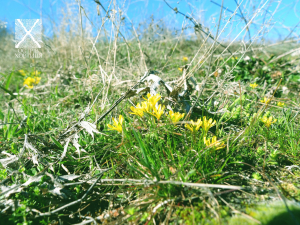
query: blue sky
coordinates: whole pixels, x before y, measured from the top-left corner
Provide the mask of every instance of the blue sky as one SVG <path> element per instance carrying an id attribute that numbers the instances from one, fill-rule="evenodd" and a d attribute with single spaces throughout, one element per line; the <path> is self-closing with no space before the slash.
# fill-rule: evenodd
<path id="1" fill-rule="evenodd" d="M 1 4 L 0 13 L 0 20 L 7 22 L 8 28 L 14 33 L 14 19 L 37 19 L 42 17 L 43 25 L 47 36 L 52 35 L 52 26 L 54 21 L 58 26 L 61 22 L 61 12 L 65 7 L 65 3 L 74 3 L 73 12 L 75 16 L 78 14 L 78 7 L 76 7 L 77 1 L 73 0 L 0 0 Z M 176 14 L 167 6 L 163 0 L 127 0 L 124 5 L 122 0 L 116 0 L 120 8 L 125 11 L 128 17 L 136 26 L 141 22 L 153 15 L 155 19 L 163 19 L 171 30 L 173 28 L 180 29 L 183 24 L 192 25 L 188 20 L 187 22 L 182 15 Z M 166 0 L 173 7 L 177 7 L 179 11 L 193 17 L 204 26 L 210 29 L 215 35 L 215 28 L 218 21 L 220 10 L 221 0 Z M 270 23 L 272 30 L 270 31 L 269 38 L 278 39 L 282 39 L 286 37 L 293 28 L 297 25 L 300 20 L 300 0 L 283 0 L 272 20 L 275 23 Z M 266 5 L 262 8 L 262 13 L 257 16 L 250 27 L 250 33 L 255 35 L 260 28 L 262 23 L 268 21 L 271 15 L 278 5 L 278 1 L 268 1 Z M 234 38 L 244 26 L 244 22 L 241 18 L 241 14 L 239 10 L 236 16 L 231 20 L 233 21 L 228 27 L 223 34 L 224 38 L 229 37 Z M 245 0 L 241 3 L 241 7 L 244 17 L 250 20 L 253 7 L 258 7 L 261 1 L 249 0 Z M 93 0 L 81 0 L 82 4 L 90 18 L 96 25 L 97 15 L 96 5 Z M 224 6 L 223 15 L 228 18 L 236 8 L 235 0 L 224 0 Z M 110 0 L 99 0 L 105 8 L 109 7 Z M 300 33 L 300 24 L 294 30 L 291 36 L 295 36 Z M 227 21 L 222 21 L 221 28 L 225 23 Z M 84 22 L 88 22 L 84 16 Z M 238 4 L 242 0 L 237 0 Z M 96 28 L 93 33 L 96 34 Z"/>

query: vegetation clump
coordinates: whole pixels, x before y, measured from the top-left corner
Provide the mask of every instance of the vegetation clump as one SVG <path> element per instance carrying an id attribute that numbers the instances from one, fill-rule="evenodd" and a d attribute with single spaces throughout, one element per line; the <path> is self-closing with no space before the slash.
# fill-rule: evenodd
<path id="1" fill-rule="evenodd" d="M 132 23 L 132 36 L 128 36 L 128 20 L 116 2 L 107 9 L 98 1 L 94 1 L 92 12 L 81 1 L 77 18 L 70 19 L 68 6 L 62 15 L 61 26 L 50 39 L 45 39 L 43 58 L 35 59 L 25 58 L 16 60 L 10 49 L 12 34 L 0 35 L 0 77 L 0 215 L 2 223 L 13 224 L 239 224 L 274 224 L 278 221 L 299 224 L 300 176 L 299 145 L 300 75 L 299 58 L 291 55 L 299 45 L 293 39 L 267 44 L 258 38 L 267 32 L 250 28 L 243 23 L 244 38 L 239 31 L 235 39 L 221 39 L 230 36 L 227 32 L 229 25 L 238 26 L 235 21 L 246 22 L 234 13 L 224 12 L 222 7 L 219 26 L 207 29 L 193 18 L 168 4 L 169 10 L 177 16 L 183 16 L 193 28 L 183 27 L 175 31 L 164 23 L 153 18 L 137 26 Z M 252 16 L 267 21 L 273 19 L 272 14 L 267 13 L 261 18 L 262 7 L 255 8 Z M 88 19 L 97 8 L 96 18 L 101 18 L 97 37 L 92 33 L 97 23 Z M 266 29 L 271 24 L 264 24 L 261 29 Z"/>

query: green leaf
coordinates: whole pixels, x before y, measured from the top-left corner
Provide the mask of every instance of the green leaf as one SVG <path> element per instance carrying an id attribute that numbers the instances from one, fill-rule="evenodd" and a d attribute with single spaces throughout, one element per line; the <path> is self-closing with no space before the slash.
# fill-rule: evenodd
<path id="1" fill-rule="evenodd" d="M 54 137 L 50 136 L 50 137 L 52 140 L 56 145 L 58 147 L 61 149 L 63 149 L 63 147 Z"/>
<path id="2" fill-rule="evenodd" d="M 6 82 L 5 88 L 8 89 L 10 84 L 13 73 L 13 70 L 9 75 Z"/>
<path id="3" fill-rule="evenodd" d="M 154 161 L 152 160 L 151 159 L 151 155 L 150 155 L 148 150 L 144 144 L 141 137 L 139 133 L 138 133 L 133 130 L 134 135 L 139 144 L 142 154 L 144 159 L 140 159 L 142 162 L 141 163 L 145 165 L 150 171 L 152 175 L 156 176 L 157 179 L 160 180 L 160 176 L 159 178 L 157 171 L 154 171 L 151 166 L 149 160 Z M 153 165 L 153 161 L 152 164 L 154 168 L 155 166 Z"/>
<path id="4" fill-rule="evenodd" d="M 30 170 L 34 177 L 37 173 L 37 170 L 35 168 L 31 168 Z"/>
<path id="5" fill-rule="evenodd" d="M 196 174 L 196 170 L 195 169 L 191 169 L 193 170 L 189 171 L 185 177 L 186 182 L 189 178 L 190 177 Z"/>
<path id="6" fill-rule="evenodd" d="M 136 211 L 134 207 L 132 208 L 131 208 L 127 210 L 128 214 L 133 215 L 135 212 Z"/>
<path id="7" fill-rule="evenodd" d="M 11 98 L 16 98 L 16 95 L 13 95 L 13 93 L 4 87 L 0 85 L 0 88 L 4 90 L 4 91 L 8 93 L 13 97 Z"/>
<path id="8" fill-rule="evenodd" d="M 150 167 L 146 151 L 145 152 L 145 147 L 143 142 L 141 140 L 140 136 L 133 130 L 134 135 L 136 139 L 139 143 L 139 145 L 141 149 L 142 154 L 144 157 L 144 161 L 145 165 L 149 168 Z"/>
<path id="9" fill-rule="evenodd" d="M 291 81 L 296 82 L 300 82 L 300 75 L 290 75 L 289 78 Z"/>
<path id="10" fill-rule="evenodd" d="M 9 129 L 7 136 L 7 139 L 9 139 L 14 136 L 14 134 L 18 127 L 18 125 L 17 125 L 13 127 L 10 127 L 10 131 Z"/>
<path id="11" fill-rule="evenodd" d="M 4 115 L 0 109 L 0 120 L 4 120 Z"/>
<path id="12" fill-rule="evenodd" d="M 55 92 L 58 97 L 58 84 L 55 88 Z"/>

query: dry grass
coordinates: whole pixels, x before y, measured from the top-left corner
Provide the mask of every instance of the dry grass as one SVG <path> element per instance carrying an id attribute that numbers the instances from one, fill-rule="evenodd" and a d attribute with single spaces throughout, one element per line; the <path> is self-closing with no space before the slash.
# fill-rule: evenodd
<path id="1" fill-rule="evenodd" d="M 1 80 L 0 140 L 2 145 L 1 196 L 6 197 L 0 201 L 2 213 L 6 221 L 10 218 L 21 223 L 27 221 L 46 224 L 88 221 L 88 223 L 118 224 L 234 224 L 247 218 L 249 223 L 268 224 L 275 215 L 272 211 L 268 216 L 257 213 L 254 204 L 275 200 L 282 202 L 281 209 L 286 210 L 292 221 L 296 221 L 297 207 L 291 206 L 287 199 L 299 201 L 299 182 L 292 179 L 299 178 L 299 109 L 298 84 L 295 80 L 300 73 L 298 59 L 291 50 L 299 47 L 296 39 L 287 39 L 278 43 L 265 40 L 272 33 L 273 15 L 280 9 L 278 1 L 260 2 L 254 5 L 248 1 L 233 11 L 237 14 L 243 14 L 242 18 L 220 7 L 220 14 L 207 30 L 201 23 L 201 19 L 194 16 L 199 9 L 192 15 L 170 8 L 170 13 L 160 20 L 148 19 L 136 26 L 126 13 L 126 2 L 109 1 L 106 5 L 96 0 L 92 3 L 84 1 L 68 1 L 60 12 L 59 25 L 48 19 L 53 31 L 53 37 L 44 37 L 43 57 L 39 59 L 16 59 L 14 45 L 9 41 L 13 36 L 3 30 L 0 36 Z M 184 120 L 175 125 L 166 119 L 166 114 L 160 122 L 151 117 L 141 119 L 129 115 L 130 107 L 142 101 L 147 92 L 159 93 L 167 109 L 185 113 Z M 204 133 L 195 134 L 184 129 L 184 124 L 204 116 L 215 119 L 218 123 L 207 134 L 224 142 L 226 147 L 222 150 L 213 150 L 202 143 Z M 31 89 L 22 88 L 23 78 L 19 73 L 20 68 L 29 72 L 37 70 L 42 72 L 40 84 Z M 106 128 L 112 117 L 118 118 L 121 114 L 126 118 L 122 134 L 110 132 Z M 279 122 L 267 130 L 259 119 L 262 115 L 275 115 Z M 172 15 L 187 16 L 181 27 L 172 27 Z M 264 104 L 259 101 L 265 96 L 272 99 L 272 104 Z M 249 88 L 249 81 L 260 83 L 256 90 Z M 281 101 L 287 105 L 284 111 L 274 103 Z M 272 13 L 262 13 L 263 9 L 274 6 Z M 246 28 L 264 21 L 256 30 Z M 12 199 L 16 200 L 19 210 L 14 209 Z M 243 217 L 236 219 L 235 212 Z"/>

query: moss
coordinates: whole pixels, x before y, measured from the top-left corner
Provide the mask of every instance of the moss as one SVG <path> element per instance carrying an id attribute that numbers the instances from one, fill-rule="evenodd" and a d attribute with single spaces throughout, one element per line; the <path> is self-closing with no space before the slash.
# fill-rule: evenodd
<path id="1" fill-rule="evenodd" d="M 246 211 L 247 215 L 251 216 L 253 219 L 249 217 L 244 216 L 240 216 L 232 217 L 228 222 L 228 224 L 233 225 L 245 224 L 246 225 L 259 224 L 255 221 L 259 221 L 263 225 L 291 225 L 295 224 L 295 225 L 300 223 L 300 205 L 295 204 L 290 202 L 288 205 L 290 212 L 288 212 L 286 207 L 285 207 L 284 203 L 280 202 L 277 202 L 269 204 L 263 204 L 259 205 L 254 208 L 248 208 Z"/>

